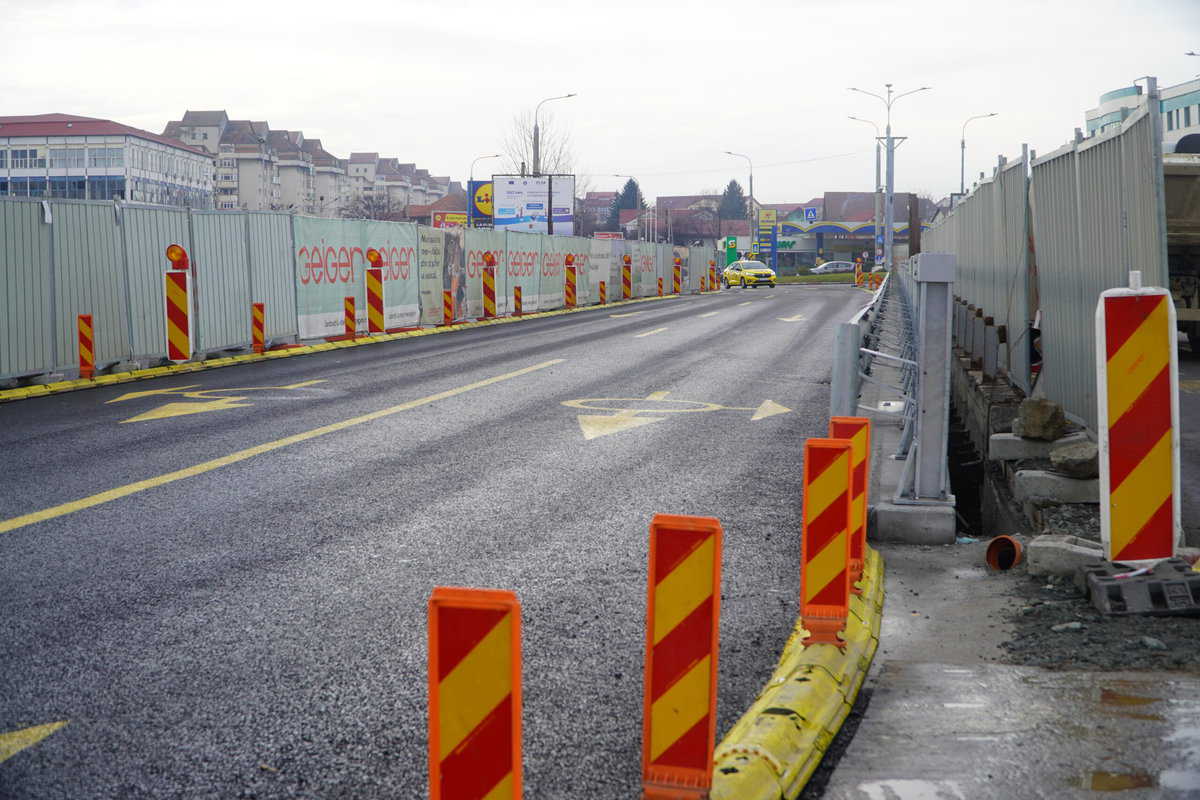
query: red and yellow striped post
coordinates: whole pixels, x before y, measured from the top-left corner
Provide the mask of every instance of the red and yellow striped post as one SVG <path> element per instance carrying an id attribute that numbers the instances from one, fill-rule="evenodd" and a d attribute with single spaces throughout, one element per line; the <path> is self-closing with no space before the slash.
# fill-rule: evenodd
<path id="1" fill-rule="evenodd" d="M 715 291 L 719 289 L 719 285 L 716 273 L 716 264 L 715 260 L 709 260 L 709 284 L 710 290 Z"/>
<path id="2" fill-rule="evenodd" d="M 681 294 L 681 279 L 682 273 L 681 258 L 677 256 L 674 260 L 672 284 L 674 294 Z"/>
<path id="3" fill-rule="evenodd" d="M 599 304 L 603 305 L 607 303 L 606 281 L 599 281 Z"/>
<path id="4" fill-rule="evenodd" d="M 517 800 L 522 796 L 521 717 L 521 608 L 515 594 L 511 591 L 436 587 L 429 600 L 428 645 L 429 782 L 431 800 Z"/>
<path id="5" fill-rule="evenodd" d="M 252 349 L 254 353 L 263 353 L 265 349 L 265 304 L 260 302 L 251 304 L 252 318 Z"/>
<path id="6" fill-rule="evenodd" d="M 369 248 L 366 254 L 367 259 L 371 266 L 365 270 L 366 276 L 366 291 L 368 331 L 370 335 L 381 334 L 385 332 L 385 323 L 382 255 L 374 248 Z"/>
<path id="7" fill-rule="evenodd" d="M 443 290 L 443 325 L 446 326 L 452 325 L 454 321 L 454 300 L 452 291 L 448 290 Z"/>
<path id="8" fill-rule="evenodd" d="M 851 507 L 849 523 L 850 536 L 850 581 L 852 594 L 861 594 L 861 589 L 855 585 L 861 579 L 865 562 L 866 545 L 867 496 L 870 449 L 870 419 L 862 417 L 831 417 L 829 435 L 831 439 L 845 440 L 851 442 L 851 457 L 853 474 L 851 489 Z"/>
<path id="9" fill-rule="evenodd" d="M 357 330 L 356 315 L 355 296 L 346 296 L 344 299 L 344 336 L 351 339 L 356 337 Z"/>
<path id="10" fill-rule="evenodd" d="M 1178 377 L 1175 310 L 1171 296 L 1165 289 L 1140 287 L 1140 272 L 1133 272 L 1129 288 L 1107 290 L 1101 294 L 1096 311 L 1098 431 L 1100 461 L 1101 533 L 1109 561 L 1146 567 L 1174 556 L 1181 531 L 1180 498 Z"/>
<path id="11" fill-rule="evenodd" d="M 95 358 L 93 320 L 92 315 L 88 314 L 77 315 L 79 375 L 80 379 L 90 379 L 94 377 L 95 369 Z"/>
<path id="12" fill-rule="evenodd" d="M 845 643 L 841 635 L 847 620 L 850 590 L 849 576 L 850 540 L 848 525 L 852 513 L 851 490 L 853 484 L 852 443 L 846 440 L 809 438 L 805 443 L 803 475 L 803 522 L 801 556 L 801 595 L 800 612 L 804 627 L 811 634 L 804 644 L 829 643 L 843 648 Z"/>
<path id="13" fill-rule="evenodd" d="M 699 288 L 701 293 L 707 291 L 706 280 L 704 276 L 702 275 L 699 282 Z"/>
<path id="14" fill-rule="evenodd" d="M 576 305 L 576 269 L 574 265 L 575 258 L 574 254 L 568 253 L 565 257 L 565 263 L 564 276 L 565 280 L 564 291 L 564 303 L 567 308 L 574 308 Z"/>
<path id="15" fill-rule="evenodd" d="M 495 272 L 496 258 L 490 250 L 483 253 L 484 267 L 482 275 L 483 299 L 484 318 L 493 318 L 497 316 L 495 285 Z"/>
<path id="16" fill-rule="evenodd" d="M 514 296 L 513 316 L 522 316 L 522 287 L 518 286 L 514 286 L 513 290 Z"/>
<path id="17" fill-rule="evenodd" d="M 706 798 L 712 779 L 712 759 L 715 735 L 720 596 L 722 527 L 716 518 L 657 514 L 650 524 L 648 593 L 643 721 L 643 800 Z"/>
<path id="18" fill-rule="evenodd" d="M 632 268 L 631 270 L 632 259 L 629 254 L 624 254 L 622 261 L 622 300 L 629 300 L 632 296 Z"/>
<path id="19" fill-rule="evenodd" d="M 167 346 L 167 359 L 174 362 L 183 362 L 189 360 L 191 356 L 190 320 L 189 305 L 189 272 L 177 270 L 167 270 L 164 275 Z"/>
<path id="20" fill-rule="evenodd" d="M 664 293 L 663 285 L 664 286 L 663 278 L 659 277 L 657 280 L 657 296 L 662 297 Z"/>

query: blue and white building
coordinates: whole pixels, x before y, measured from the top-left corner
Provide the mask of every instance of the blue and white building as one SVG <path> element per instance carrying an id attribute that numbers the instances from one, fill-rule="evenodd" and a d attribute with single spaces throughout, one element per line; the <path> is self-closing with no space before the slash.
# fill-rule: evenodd
<path id="1" fill-rule="evenodd" d="M 1161 101 L 1159 110 L 1163 119 L 1163 144 L 1165 153 L 1200 153 L 1200 77 L 1176 85 L 1160 89 Z M 1112 126 L 1119 124 L 1144 103 L 1144 86 L 1134 85 L 1113 90 L 1101 95 L 1098 107 L 1085 112 L 1086 132 L 1088 136 L 1104 132 Z"/>

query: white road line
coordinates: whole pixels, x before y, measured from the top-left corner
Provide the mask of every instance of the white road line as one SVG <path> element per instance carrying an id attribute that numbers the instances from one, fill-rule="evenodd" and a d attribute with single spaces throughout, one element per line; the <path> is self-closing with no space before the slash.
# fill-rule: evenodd
<path id="1" fill-rule="evenodd" d="M 667 327 L 661 327 L 656 329 L 655 329 L 638 334 L 636 334 L 634 338 L 641 338 L 657 334 L 667 330 Z"/>

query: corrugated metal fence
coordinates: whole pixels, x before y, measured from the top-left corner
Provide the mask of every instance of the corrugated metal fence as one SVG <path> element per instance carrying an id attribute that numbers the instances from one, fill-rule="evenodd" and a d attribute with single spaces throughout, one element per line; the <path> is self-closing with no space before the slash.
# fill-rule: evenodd
<path id="1" fill-rule="evenodd" d="M 599 301 L 592 281 L 607 280 L 608 301 L 620 300 L 620 263 L 624 253 L 633 256 L 637 276 L 635 296 L 655 295 L 659 276 L 669 285 L 673 255 L 669 245 L 486 231 L 468 231 L 457 249 L 445 245 L 442 231 L 420 228 L 433 235 L 435 273 L 418 304 L 417 267 L 418 225 L 400 223 L 316 219 L 280 213 L 201 211 L 91 201 L 4 199 L 0 199 L 0 379 L 58 372 L 74 374 L 78 366 L 76 315 L 93 314 L 97 368 L 126 360 L 153 362 L 165 357 L 163 278 L 166 246 L 175 242 L 187 249 L 193 273 L 193 346 L 196 354 L 250 346 L 250 303 L 265 303 L 267 339 L 282 340 L 342 331 L 342 296 L 357 295 L 360 321 L 365 320 L 365 251 L 374 245 L 384 254 L 384 285 L 392 324 L 417 324 L 418 305 L 428 305 L 428 321 L 442 321 L 441 289 L 462 293 L 467 314 L 481 315 L 481 250 L 492 250 L 497 259 L 497 296 L 500 314 L 509 310 L 513 285 L 525 284 L 525 311 L 562 307 L 565 253 L 575 254 L 579 305 Z"/>
<path id="2" fill-rule="evenodd" d="M 924 251 L 954 253 L 960 265 L 954 293 L 1007 327 L 1007 344 L 1000 347 L 1000 364 L 1014 384 L 1030 393 L 1035 383 L 1030 364 L 1031 325 L 1039 320 L 1041 367 L 1036 382 L 1039 391 L 1062 405 L 1068 416 L 1094 429 L 1096 422 L 1094 312 L 1099 295 L 1105 289 L 1127 285 L 1129 270 L 1141 269 L 1145 285 L 1168 286 L 1162 175 L 1160 119 L 1144 106 L 1111 133 L 1075 141 L 1047 155 L 1033 158 L 1024 147 L 1021 159 L 999 163 L 991 179 L 984 181 L 925 233 Z M 1148 93 L 1155 108 L 1157 92 Z"/>

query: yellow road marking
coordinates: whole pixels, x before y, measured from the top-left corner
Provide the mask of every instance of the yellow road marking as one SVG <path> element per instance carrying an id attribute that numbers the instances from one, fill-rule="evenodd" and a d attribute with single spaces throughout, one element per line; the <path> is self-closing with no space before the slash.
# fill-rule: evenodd
<path id="1" fill-rule="evenodd" d="M 709 317 L 714 316 L 721 312 L 715 311 L 711 311 L 713 312 L 708 312 L 700 315 L 699 314 L 700 318 L 705 318 Z"/>
<path id="2" fill-rule="evenodd" d="M 742 306 L 750 305 L 753 301 L 748 300 L 743 302 L 737 304 L 737 305 Z"/>
<path id="3" fill-rule="evenodd" d="M 805 315 L 798 314 L 791 317 L 783 318 L 776 318 L 780 321 L 787 322 L 797 322 L 805 320 Z"/>
<path id="4" fill-rule="evenodd" d="M 326 379 L 316 379 L 280 386 L 264 386 L 232 388 L 214 388 L 188 391 L 200 385 L 196 384 L 166 389 L 139 391 L 124 394 L 107 402 L 108 404 L 157 395 L 170 395 L 194 399 L 216 399 L 226 397 L 224 393 L 235 392 L 281 390 L 294 390 L 326 382 Z"/>
<path id="5" fill-rule="evenodd" d="M 285 447 L 409 410 L 531 373 L 561 363 L 565 359 L 554 359 L 545 362 L 417 399 L 245 449 L 182 469 L 118 487 L 70 502 L 0 521 L 0 533 L 6 532 L 103 504 L 153 488 L 198 475 Z"/>
<path id="6" fill-rule="evenodd" d="M 656 329 L 651 330 L 638 334 L 636 334 L 634 338 L 641 338 L 657 334 L 667 330 L 667 327 L 661 327 Z"/>
<path id="7" fill-rule="evenodd" d="M 669 391 L 658 391 L 650 393 L 647 397 L 648 400 L 665 400 L 670 393 Z"/>
<path id="8" fill-rule="evenodd" d="M 41 741 L 68 724 L 67 720 L 50 723 L 26 728 L 6 733 L 0 733 L 0 762 L 7 760 L 21 751 Z"/>
<path id="9" fill-rule="evenodd" d="M 632 312 L 629 312 L 617 314 L 609 314 L 610 318 L 621 318 L 630 317 L 644 312 L 640 311 L 636 311 Z"/>
<path id="10" fill-rule="evenodd" d="M 246 397 L 222 397 L 205 402 L 168 403 L 128 419 L 122 420 L 121 424 L 132 422 L 155 420 L 185 415 L 252 406 L 254 404 L 238 402 Z"/>
<path id="11" fill-rule="evenodd" d="M 787 413 L 792 410 L 788 408 L 769 400 L 765 400 L 755 411 L 754 415 L 751 417 L 751 421 L 755 421 L 779 414 Z"/>
<path id="12" fill-rule="evenodd" d="M 642 417 L 636 416 L 636 412 L 625 412 L 610 416 L 606 415 L 578 415 L 577 420 L 586 441 L 593 439 L 656 422 L 665 420 L 665 417 Z"/>

